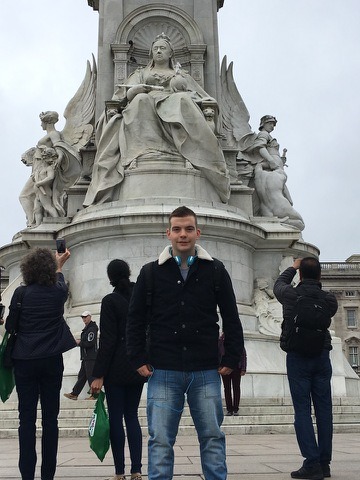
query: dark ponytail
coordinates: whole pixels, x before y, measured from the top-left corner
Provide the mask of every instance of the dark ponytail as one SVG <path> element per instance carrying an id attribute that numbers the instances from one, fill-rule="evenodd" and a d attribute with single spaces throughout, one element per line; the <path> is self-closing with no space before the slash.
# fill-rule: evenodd
<path id="1" fill-rule="evenodd" d="M 131 285 L 130 278 L 131 272 L 128 263 L 123 260 L 118 259 L 114 259 L 108 264 L 107 269 L 107 274 L 111 285 L 118 290 L 126 293 L 130 291 Z"/>

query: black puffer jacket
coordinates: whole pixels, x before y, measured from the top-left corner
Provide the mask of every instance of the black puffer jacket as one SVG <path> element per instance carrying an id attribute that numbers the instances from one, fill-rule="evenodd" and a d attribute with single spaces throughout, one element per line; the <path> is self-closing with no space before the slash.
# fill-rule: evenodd
<path id="1" fill-rule="evenodd" d="M 147 292 L 145 269 L 141 269 L 130 303 L 127 328 L 127 351 L 135 369 L 147 364 L 159 369 L 183 371 L 195 371 L 219 368 L 218 344 L 219 332 L 217 306 L 219 306 L 225 335 L 225 352 L 220 364 L 232 368 L 236 368 L 241 358 L 244 346 L 243 333 L 232 285 L 228 272 L 223 267 L 219 287 L 219 291 L 215 294 L 214 283 L 214 263 L 206 250 L 198 248 L 198 259 L 191 265 L 185 282 L 174 259 L 170 255 L 166 256 L 166 248 L 160 256 L 159 262 L 154 262 L 153 273 L 153 289 L 151 311 L 149 326 L 149 352 L 146 351 L 147 310 L 146 306 Z"/>
<path id="2" fill-rule="evenodd" d="M 292 281 L 297 272 L 295 268 L 289 267 L 279 276 L 274 285 L 273 291 L 277 299 L 283 306 L 283 313 L 282 332 L 279 345 L 284 346 L 282 342 L 290 329 L 293 322 L 293 311 L 297 300 L 299 296 L 309 294 L 316 292 L 323 296 L 329 307 L 331 316 L 334 316 L 337 310 L 338 306 L 336 298 L 332 293 L 323 291 L 321 283 L 316 280 L 310 279 L 304 279 L 294 288 L 291 284 Z M 328 332 L 325 342 L 324 348 L 328 350 L 332 350 L 330 332 Z"/>

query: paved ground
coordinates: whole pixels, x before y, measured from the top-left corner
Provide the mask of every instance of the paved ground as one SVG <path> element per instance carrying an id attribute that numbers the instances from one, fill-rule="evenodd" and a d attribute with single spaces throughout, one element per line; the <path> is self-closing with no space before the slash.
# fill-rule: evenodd
<path id="1" fill-rule="evenodd" d="M 284 480 L 290 478 L 289 472 L 299 467 L 302 461 L 298 449 L 294 435 L 282 435 L 227 435 L 227 446 L 228 480 Z M 89 442 L 87 438 L 62 438 L 60 442 L 56 480 L 76 480 L 80 479 L 101 480 L 111 478 L 113 474 L 112 457 L 110 451 L 102 464 L 89 447 Z M 336 480 L 360 480 L 360 434 L 336 434 L 334 438 L 334 447 L 332 467 L 332 477 Z M 175 448 L 175 472 L 174 479 L 195 480 L 204 479 L 201 473 L 199 454 L 196 436 L 185 436 L 178 436 Z M 16 439 L 0 439 L 0 480 L 21 479 L 17 468 L 18 450 L 18 444 Z M 146 439 L 144 439 L 143 478 L 147 480 L 147 458 Z M 40 479 L 39 473 L 36 478 Z"/>

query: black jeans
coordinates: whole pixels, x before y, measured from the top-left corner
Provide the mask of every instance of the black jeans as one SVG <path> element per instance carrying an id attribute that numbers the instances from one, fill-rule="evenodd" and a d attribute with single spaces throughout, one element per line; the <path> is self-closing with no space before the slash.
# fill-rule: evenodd
<path id="1" fill-rule="evenodd" d="M 138 408 L 143 388 L 143 384 L 137 385 L 112 385 L 106 384 L 105 389 L 110 425 L 110 435 L 111 447 L 114 459 L 115 473 L 120 475 L 125 473 L 125 458 L 124 454 L 125 442 L 125 434 L 123 424 L 123 419 L 125 420 L 126 430 L 131 462 L 130 473 L 141 473 L 142 445 L 142 433 L 138 418 Z"/>
<path id="2" fill-rule="evenodd" d="M 19 461 L 19 469 L 23 480 L 34 480 L 37 457 L 36 450 L 36 429 L 37 405 L 40 397 L 42 416 L 42 429 L 41 452 L 42 456 L 41 475 L 41 480 L 53 480 L 56 469 L 58 442 L 58 424 L 57 420 L 60 403 L 60 392 L 63 374 L 63 359 L 61 354 L 54 356 L 40 359 L 14 360 L 14 368 L 16 387 L 18 396 L 19 426 L 19 446 L 20 450 Z"/>

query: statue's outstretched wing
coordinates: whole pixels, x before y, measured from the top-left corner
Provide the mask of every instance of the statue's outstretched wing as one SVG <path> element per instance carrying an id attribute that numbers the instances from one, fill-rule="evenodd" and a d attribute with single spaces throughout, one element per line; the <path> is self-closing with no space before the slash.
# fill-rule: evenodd
<path id="1" fill-rule="evenodd" d="M 238 143 L 241 137 L 251 132 L 251 128 L 249 124 L 250 117 L 246 106 L 236 86 L 233 76 L 233 63 L 232 61 L 227 69 L 227 57 L 224 56 L 221 67 L 220 77 L 221 83 L 221 103 L 220 107 L 221 111 L 221 120 L 223 132 L 226 138 L 226 144 L 231 147 L 238 148 Z"/>
<path id="2" fill-rule="evenodd" d="M 92 69 L 88 60 L 85 77 L 77 91 L 66 107 L 64 114 L 66 121 L 65 127 L 61 133 L 63 141 L 69 144 L 79 151 L 89 141 L 94 129 L 95 102 L 96 92 L 96 81 L 97 71 L 94 56 Z"/>

